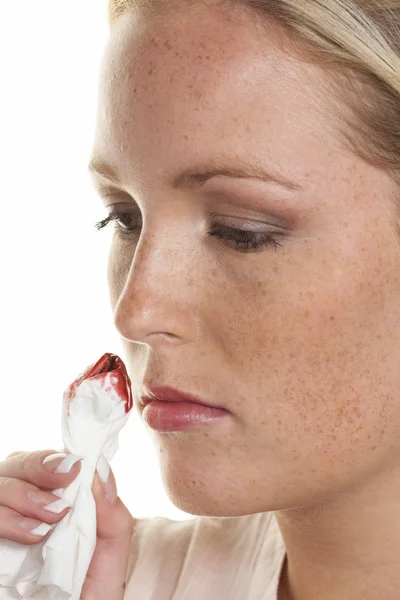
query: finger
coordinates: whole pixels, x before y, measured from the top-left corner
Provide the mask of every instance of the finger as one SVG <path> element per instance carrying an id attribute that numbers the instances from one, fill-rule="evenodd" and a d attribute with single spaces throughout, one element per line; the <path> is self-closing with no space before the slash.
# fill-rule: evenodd
<path id="1" fill-rule="evenodd" d="M 0 538 L 13 541 L 25 545 L 33 545 L 44 541 L 51 535 L 52 529 L 50 525 L 44 524 L 39 520 L 27 518 L 10 508 L 4 506 L 0 506 Z M 21 524 L 33 530 L 40 526 L 44 535 L 33 534 L 21 527 Z"/>
<path id="2" fill-rule="evenodd" d="M 105 484 L 100 480 L 99 476 L 96 471 L 92 489 L 96 503 L 97 536 L 101 539 L 108 540 L 121 539 L 119 538 L 131 537 L 133 528 L 133 518 L 124 504 L 117 495 L 117 491 L 115 477 L 112 469 L 109 470 L 109 481 Z"/>
<path id="3" fill-rule="evenodd" d="M 50 492 L 44 491 L 22 480 L 17 479 L 0 477 L 0 506 L 8 507 L 27 517 L 36 519 L 49 524 L 53 524 L 59 522 L 67 513 L 69 508 L 65 506 L 65 501 Z"/>
<path id="4" fill-rule="evenodd" d="M 0 462 L 0 477 L 9 477 L 17 479 L 21 479 L 43 489 L 51 490 L 66 487 L 74 480 L 80 471 L 81 467 L 79 457 L 69 454 L 65 457 L 61 456 L 52 464 L 43 465 L 44 459 L 51 455 L 60 453 L 53 450 L 43 450 L 45 451 L 27 452 L 22 452 L 16 453 L 4 461 Z M 56 469 L 61 464 L 67 463 L 72 461 L 76 461 L 73 465 L 69 473 L 59 473 L 49 472 L 48 468 Z"/>
<path id="5" fill-rule="evenodd" d="M 22 451 L 15 451 L 11 453 L 5 458 L 7 459 L 17 455 L 23 453 Z"/>

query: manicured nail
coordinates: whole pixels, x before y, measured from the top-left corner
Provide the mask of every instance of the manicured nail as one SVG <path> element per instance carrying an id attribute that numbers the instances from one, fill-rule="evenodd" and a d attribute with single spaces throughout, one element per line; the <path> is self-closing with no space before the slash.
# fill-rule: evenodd
<path id="1" fill-rule="evenodd" d="M 78 462 L 82 460 L 82 457 L 78 456 L 74 454 L 70 453 L 64 459 L 60 464 L 56 470 L 55 473 L 63 473 L 61 474 L 69 473 L 72 469 L 74 465 Z"/>
<path id="2" fill-rule="evenodd" d="M 70 472 L 72 468 L 78 461 L 82 460 L 82 457 L 80 457 L 71 453 L 67 455 L 65 453 L 61 453 L 48 456 L 43 462 L 43 467 L 46 471 L 51 472 L 58 474 L 65 474 Z"/>
<path id="3" fill-rule="evenodd" d="M 44 460 L 42 464 L 44 469 L 49 472 L 54 472 L 55 470 L 66 456 L 67 456 L 66 453 L 57 453 L 59 454 L 54 454 L 47 456 Z"/>
<path id="4" fill-rule="evenodd" d="M 42 508 L 51 512 L 58 514 L 62 512 L 66 508 L 70 506 L 62 499 L 54 500 L 54 495 L 40 490 L 30 490 L 28 493 L 28 497 L 36 504 Z"/>
<path id="5" fill-rule="evenodd" d="M 60 498 L 60 499 L 44 506 L 43 505 L 43 509 L 51 512 L 56 514 L 60 514 L 62 512 L 67 508 L 71 508 L 70 504 L 69 504 L 62 498 Z"/>
<path id="6" fill-rule="evenodd" d="M 64 499 L 60 499 L 53 501 L 49 503 L 48 493 L 39 492 L 34 490 L 27 493 L 29 498 L 43 509 L 58 515 L 66 509 L 71 507 Z"/>
<path id="7" fill-rule="evenodd" d="M 104 484 L 106 484 L 108 480 L 110 472 L 110 466 L 108 462 L 103 455 L 101 455 L 97 463 L 97 471 L 101 480 Z"/>
<path id="8" fill-rule="evenodd" d="M 33 535 L 44 536 L 54 527 L 45 523 L 41 523 L 41 525 L 38 521 L 31 519 L 22 517 L 17 519 L 18 526 L 25 531 L 27 531 Z"/>
<path id="9" fill-rule="evenodd" d="M 114 478 L 110 476 L 111 471 L 110 466 L 107 460 L 101 455 L 97 463 L 97 472 L 103 484 L 106 499 L 112 504 L 115 504 L 118 495 L 114 480 Z"/>

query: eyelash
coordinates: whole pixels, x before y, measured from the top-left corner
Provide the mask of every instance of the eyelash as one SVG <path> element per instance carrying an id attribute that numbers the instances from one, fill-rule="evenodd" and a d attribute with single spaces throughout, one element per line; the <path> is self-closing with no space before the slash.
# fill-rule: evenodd
<path id="1" fill-rule="evenodd" d="M 277 239 L 281 234 L 272 234 L 268 232 L 258 233 L 220 225 L 218 228 L 208 233 L 208 237 L 215 237 L 219 239 L 229 240 L 235 242 L 235 249 L 239 251 L 256 250 L 261 250 L 265 247 L 274 247 L 275 250 L 282 245 Z M 130 222 L 132 218 L 132 213 L 121 213 L 113 212 L 106 218 L 95 224 L 95 228 L 99 231 L 107 226 L 110 222 L 114 221 L 117 226 L 117 232 L 123 238 L 130 238 L 137 228 L 131 229 L 125 228 L 121 226 L 121 222 L 125 219 Z"/>

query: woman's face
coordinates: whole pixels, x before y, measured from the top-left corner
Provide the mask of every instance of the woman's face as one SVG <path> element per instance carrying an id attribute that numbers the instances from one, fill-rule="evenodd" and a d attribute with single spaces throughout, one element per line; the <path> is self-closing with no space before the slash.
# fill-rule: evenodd
<path id="1" fill-rule="evenodd" d="M 104 60 L 94 155 L 119 171 L 120 185 L 94 174 L 94 181 L 109 210 L 131 214 L 139 228 L 129 238 L 114 234 L 109 263 L 109 281 L 116 326 L 123 339 L 133 383 L 172 386 L 229 410 L 228 418 L 190 430 L 154 435 L 166 491 L 180 509 L 193 514 L 233 516 L 333 501 L 373 480 L 384 469 L 394 469 L 400 450 L 400 250 L 393 223 L 394 208 L 390 178 L 344 149 L 325 101 L 326 91 L 318 68 L 289 56 L 267 31 L 258 30 L 249 13 L 237 11 L 237 20 L 221 10 L 194 3 L 162 18 L 140 19 L 128 13 L 115 25 Z M 270 234 L 280 243 L 254 249 L 251 244 L 206 235 L 225 226 L 255 233 L 256 242 Z M 177 177 L 186 172 L 209 173 L 220 170 L 227 174 L 193 179 Z M 139 373 L 139 355 L 146 349 L 146 367 Z M 270 171 L 271 179 L 250 176 Z M 272 176 L 292 184 L 275 183 Z"/>

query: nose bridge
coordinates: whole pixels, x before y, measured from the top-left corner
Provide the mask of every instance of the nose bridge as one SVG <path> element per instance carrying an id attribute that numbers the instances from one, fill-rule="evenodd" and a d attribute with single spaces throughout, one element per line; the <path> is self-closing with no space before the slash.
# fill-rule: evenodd
<path id="1" fill-rule="evenodd" d="M 187 338 L 195 334 L 193 303 L 196 301 L 194 285 L 194 268 L 190 255 L 186 250 L 186 244 L 175 227 L 175 231 L 168 231 L 168 234 L 143 234 L 132 261 L 122 290 L 116 302 L 114 316 L 115 326 L 123 337 L 132 341 L 149 341 L 157 335 L 169 340 Z"/>

